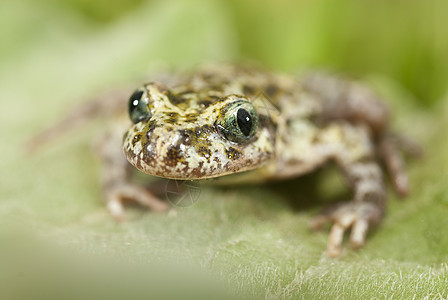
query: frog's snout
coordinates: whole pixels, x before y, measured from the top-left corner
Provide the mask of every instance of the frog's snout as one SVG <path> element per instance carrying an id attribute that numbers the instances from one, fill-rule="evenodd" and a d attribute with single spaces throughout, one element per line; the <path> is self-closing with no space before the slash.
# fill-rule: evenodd
<path id="1" fill-rule="evenodd" d="M 211 178 L 252 169 L 259 166 L 261 161 L 266 159 L 259 150 L 250 145 L 240 145 L 227 140 L 211 125 L 206 125 L 175 130 L 162 124 L 151 123 L 146 124 L 142 122 L 134 125 L 127 133 L 124 138 L 123 149 L 128 160 L 131 164 L 144 173 L 160 177 L 185 180 Z"/>

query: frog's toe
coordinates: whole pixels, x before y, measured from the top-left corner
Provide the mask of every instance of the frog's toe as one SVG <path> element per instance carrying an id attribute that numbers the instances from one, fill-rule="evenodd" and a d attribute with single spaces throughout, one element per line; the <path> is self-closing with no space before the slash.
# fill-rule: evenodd
<path id="1" fill-rule="evenodd" d="M 117 222 L 121 222 L 124 221 L 125 217 L 124 207 L 122 201 L 118 198 L 120 197 L 115 197 L 107 199 L 107 208 L 110 214 Z"/>
<path id="2" fill-rule="evenodd" d="M 351 228 L 350 238 L 350 242 L 351 246 L 355 249 L 359 249 L 364 245 L 369 226 L 369 222 L 362 217 L 358 216 L 354 213 L 348 215 L 344 215 L 341 220 L 336 220 L 331 229 L 328 241 L 327 250 L 328 255 L 332 257 L 337 257 L 341 255 L 342 249 L 343 237 L 346 232 Z"/>
<path id="3" fill-rule="evenodd" d="M 350 242 L 351 246 L 355 249 L 358 249 L 362 247 L 365 243 L 366 236 L 369 228 L 369 224 L 368 220 L 361 218 L 359 218 L 353 223 L 350 238 Z"/>
<path id="4" fill-rule="evenodd" d="M 137 203 L 153 211 L 158 212 L 168 211 L 169 208 L 169 204 L 161 200 L 146 189 L 136 184 L 126 183 L 127 184 L 122 184 L 110 189 L 106 194 L 107 207 L 111 215 L 115 220 L 119 222 L 124 221 L 125 217 L 124 202 L 127 201 L 132 201 Z"/>
<path id="5" fill-rule="evenodd" d="M 368 231 L 371 228 L 378 224 L 382 217 L 383 211 L 381 208 L 370 203 L 360 202 L 350 202 L 345 204 L 336 206 L 313 219 L 310 225 L 314 229 L 319 229 L 325 224 L 333 224 L 330 231 L 327 247 L 328 256 L 335 257 L 341 256 L 344 234 L 350 230 L 350 244 L 354 249 L 358 249 L 364 245 Z"/>
<path id="6" fill-rule="evenodd" d="M 409 185 L 408 176 L 406 172 L 404 157 L 402 152 L 416 158 L 423 156 L 423 149 L 419 144 L 406 137 L 390 133 L 383 137 L 378 146 L 379 154 L 385 165 L 387 172 L 391 179 L 394 189 L 400 197 L 406 197 L 409 193 Z"/>

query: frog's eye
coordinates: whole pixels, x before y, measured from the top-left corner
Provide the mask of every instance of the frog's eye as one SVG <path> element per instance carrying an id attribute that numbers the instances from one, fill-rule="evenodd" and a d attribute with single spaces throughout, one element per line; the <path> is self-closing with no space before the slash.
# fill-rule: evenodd
<path id="1" fill-rule="evenodd" d="M 233 142 L 239 143 L 243 143 L 253 137 L 257 129 L 258 123 L 258 116 L 256 111 L 252 104 L 247 101 L 241 100 L 232 103 L 223 108 L 224 112 L 221 118 L 217 120 L 216 126 L 219 132 L 227 139 Z"/>
<path id="2" fill-rule="evenodd" d="M 148 106 L 148 99 L 149 98 L 145 97 L 145 93 L 143 89 L 138 89 L 133 93 L 129 99 L 128 108 L 129 115 L 131 120 L 133 123 L 137 123 L 148 118 L 152 115 Z"/>

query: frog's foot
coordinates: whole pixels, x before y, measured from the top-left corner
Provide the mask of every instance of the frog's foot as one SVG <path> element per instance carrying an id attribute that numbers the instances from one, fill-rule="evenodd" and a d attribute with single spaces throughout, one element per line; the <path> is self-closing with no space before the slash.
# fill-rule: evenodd
<path id="1" fill-rule="evenodd" d="M 116 220 L 120 222 L 124 220 L 125 218 L 124 201 L 132 201 L 137 203 L 153 211 L 158 212 L 168 211 L 169 207 L 170 207 L 168 203 L 160 199 L 143 187 L 137 184 L 129 183 L 124 183 L 111 188 L 105 193 L 105 197 L 107 202 L 107 207 L 112 217 Z"/>
<path id="2" fill-rule="evenodd" d="M 372 203 L 364 202 L 353 202 L 344 203 L 333 206 L 326 210 L 311 221 L 310 226 L 313 230 L 318 230 L 326 224 L 333 224 L 328 238 L 327 251 L 328 255 L 335 258 L 341 254 L 342 245 L 344 234 L 351 229 L 350 238 L 350 243 L 353 248 L 357 249 L 363 246 L 369 229 L 377 225 L 381 221 L 383 214 L 383 209 L 379 206 Z"/>

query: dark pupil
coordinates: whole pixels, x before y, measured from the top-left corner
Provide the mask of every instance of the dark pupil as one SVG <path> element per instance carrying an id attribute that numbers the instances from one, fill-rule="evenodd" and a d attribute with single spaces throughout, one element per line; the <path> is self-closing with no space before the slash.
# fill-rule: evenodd
<path id="1" fill-rule="evenodd" d="M 131 111 L 136 107 L 137 107 L 141 98 L 143 94 L 143 91 L 135 91 L 131 96 L 129 100 L 129 110 Z"/>
<path id="2" fill-rule="evenodd" d="M 244 109 L 239 109 L 237 112 L 237 122 L 240 129 L 242 133 L 246 136 L 247 136 L 250 134 L 252 127 L 252 120 L 250 114 Z"/>
<path id="3" fill-rule="evenodd" d="M 143 91 L 135 91 L 131 96 L 129 100 L 129 104 L 128 109 L 131 120 L 135 123 L 139 121 L 143 118 L 142 113 L 143 113 L 139 107 L 140 101 L 143 94 Z"/>

